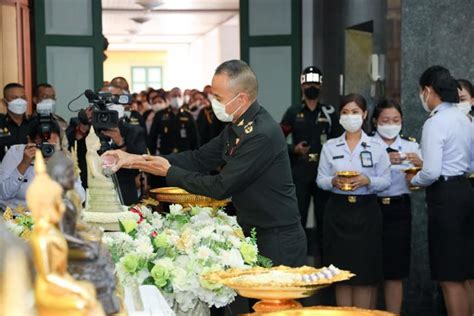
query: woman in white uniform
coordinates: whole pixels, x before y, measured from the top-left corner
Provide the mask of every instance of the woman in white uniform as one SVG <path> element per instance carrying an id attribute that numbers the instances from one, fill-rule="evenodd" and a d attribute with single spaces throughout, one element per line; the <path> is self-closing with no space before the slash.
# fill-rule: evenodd
<path id="1" fill-rule="evenodd" d="M 420 97 L 423 107 L 430 115 L 424 124 L 421 143 L 422 147 L 423 169 L 415 176 L 407 174 L 407 179 L 412 186 L 426 186 L 426 198 L 428 214 L 428 236 L 431 276 L 433 280 L 438 281 L 442 289 L 447 309 L 449 315 L 469 315 L 468 293 L 464 283 L 471 275 L 474 267 L 471 259 L 473 246 L 471 215 L 473 211 L 472 189 L 467 177 L 471 161 L 471 135 L 468 131 L 471 127 L 471 123 L 467 116 L 458 109 L 455 104 L 459 102 L 457 81 L 453 78 L 447 69 L 441 66 L 432 66 L 425 71 L 420 78 Z"/>
<path id="2" fill-rule="evenodd" d="M 317 183 L 319 187 L 332 192 L 327 204 L 323 222 L 323 261 L 324 265 L 333 264 L 339 268 L 351 271 L 357 275 L 349 281 L 336 285 L 336 298 L 338 306 L 355 306 L 365 308 L 369 308 L 375 303 L 376 287 L 383 279 L 382 242 L 382 218 L 376 194 L 388 188 L 390 184 L 390 163 L 388 155 L 381 141 L 367 135 L 362 129 L 363 122 L 367 119 L 367 108 L 365 99 L 357 94 L 349 94 L 343 98 L 340 108 L 340 122 L 346 131 L 341 137 L 330 140 L 323 146 L 318 170 Z M 336 175 L 341 171 L 355 171 L 360 175 L 350 178 L 346 178 Z M 351 190 L 346 192 L 348 184 Z"/>
<path id="3" fill-rule="evenodd" d="M 411 207 L 410 190 L 406 182 L 404 170 L 410 167 L 422 167 L 420 156 L 420 146 L 414 139 L 402 137 L 400 133 L 402 126 L 403 116 L 401 106 L 397 101 L 384 99 L 378 103 L 374 111 L 372 121 L 373 126 L 376 130 L 374 137 L 384 142 L 384 147 L 389 155 L 391 164 L 391 185 L 388 189 L 378 193 L 379 204 L 382 212 L 383 224 L 384 284 L 385 303 L 387 311 L 400 314 L 401 310 L 403 294 L 403 287 L 402 280 L 408 278 L 410 265 L 411 231 Z"/>

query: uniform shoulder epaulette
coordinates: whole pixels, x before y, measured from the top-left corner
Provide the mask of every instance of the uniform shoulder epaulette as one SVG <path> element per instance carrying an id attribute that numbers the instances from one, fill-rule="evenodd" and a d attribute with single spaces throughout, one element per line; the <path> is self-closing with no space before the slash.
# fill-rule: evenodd
<path id="1" fill-rule="evenodd" d="M 408 141 L 413 142 L 417 142 L 416 138 L 402 135 L 400 135 L 401 138 Z"/>

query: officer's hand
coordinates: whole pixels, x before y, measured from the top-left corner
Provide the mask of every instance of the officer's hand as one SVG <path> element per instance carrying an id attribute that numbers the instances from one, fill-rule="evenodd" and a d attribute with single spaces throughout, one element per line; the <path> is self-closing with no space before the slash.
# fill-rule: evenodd
<path id="1" fill-rule="evenodd" d="M 407 153 L 406 155 L 408 160 L 416 167 L 421 167 L 423 166 L 423 162 L 419 156 L 415 153 Z"/>
<path id="2" fill-rule="evenodd" d="M 101 159 L 103 163 L 103 167 L 106 168 L 106 167 L 111 168 L 113 172 L 115 172 L 122 168 L 131 169 L 138 169 L 137 164 L 138 161 L 144 161 L 144 158 L 140 155 L 131 154 L 121 150 L 110 150 L 101 155 Z"/>
<path id="3" fill-rule="evenodd" d="M 368 177 L 364 175 L 360 175 L 355 177 L 349 178 L 348 182 L 352 189 L 353 190 L 355 190 L 361 187 L 369 185 L 370 181 Z"/>
<path id="4" fill-rule="evenodd" d="M 309 152 L 309 147 L 305 141 L 303 141 L 299 143 L 294 147 L 294 153 L 297 155 L 307 155 Z"/>
<path id="5" fill-rule="evenodd" d="M 399 152 L 390 152 L 389 155 L 390 160 L 391 164 L 400 164 L 402 162 L 402 158 Z"/>
<path id="6" fill-rule="evenodd" d="M 138 169 L 139 169 L 143 171 L 157 176 L 166 176 L 171 165 L 170 164 L 168 160 L 162 157 L 158 156 L 142 155 L 142 156 L 145 161 L 137 161 L 136 165 Z"/>
<path id="7" fill-rule="evenodd" d="M 116 145 L 120 146 L 124 145 L 124 140 L 120 132 L 119 128 L 113 128 L 111 129 L 105 130 L 101 132 L 102 134 L 111 138 Z"/>
<path id="8" fill-rule="evenodd" d="M 414 186 L 412 184 L 411 181 L 416 174 L 412 173 L 408 173 L 407 172 L 406 177 L 407 184 L 409 188 Z"/>
<path id="9" fill-rule="evenodd" d="M 340 189 L 347 183 L 349 179 L 345 177 L 336 176 L 332 179 L 332 183 L 333 187 Z"/>
<path id="10" fill-rule="evenodd" d="M 25 165 L 25 166 L 29 166 L 33 160 L 35 156 L 36 152 L 36 144 L 32 143 L 28 143 L 25 147 L 22 160 L 21 163 Z"/>

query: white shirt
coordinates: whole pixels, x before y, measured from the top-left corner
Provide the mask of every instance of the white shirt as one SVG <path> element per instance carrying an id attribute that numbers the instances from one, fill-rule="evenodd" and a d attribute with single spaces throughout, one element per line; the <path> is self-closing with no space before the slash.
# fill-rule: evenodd
<path id="1" fill-rule="evenodd" d="M 378 193 L 386 189 L 390 186 L 390 164 L 389 157 L 382 143 L 377 139 L 369 136 L 363 132 L 361 139 L 351 153 L 346 141 L 346 133 L 339 137 L 328 141 L 322 148 L 321 157 L 319 164 L 317 179 L 317 183 L 319 187 L 325 190 L 329 190 L 335 193 L 349 195 L 365 195 Z M 371 184 L 359 188 L 353 191 L 343 191 L 332 186 L 332 180 L 338 171 L 357 171 L 369 178 Z M 365 152 L 365 157 L 371 156 L 372 163 L 371 166 L 363 166 L 362 157 L 362 152 Z"/>
<path id="2" fill-rule="evenodd" d="M 421 148 L 422 154 L 424 161 L 422 170 L 412 179 L 411 183 L 416 186 L 428 186 L 438 180 L 440 176 L 455 176 L 464 174 L 469 171 L 471 162 L 471 147 L 472 137 L 470 132 L 471 128 L 471 123 L 466 115 L 459 111 L 457 107 L 450 103 L 442 103 L 435 108 L 424 124 L 422 133 Z"/>
<path id="3" fill-rule="evenodd" d="M 407 160 L 403 160 L 401 164 L 391 164 L 390 168 L 391 170 L 391 184 L 389 188 L 383 191 L 378 193 L 378 196 L 385 197 L 397 196 L 410 193 L 406 180 L 406 175 L 404 170 L 414 166 Z M 380 140 L 383 144 L 386 150 L 390 148 L 397 151 L 401 153 L 415 153 L 421 157 L 421 153 L 420 146 L 417 142 L 404 139 L 401 137 L 399 135 L 391 145 L 386 144 L 377 132 L 374 137 Z"/>
<path id="4" fill-rule="evenodd" d="M 24 149 L 26 144 L 12 145 L 6 153 L 0 168 L 0 207 L 4 209 L 8 206 L 14 211 L 19 206 L 26 206 L 26 192 L 29 186 L 32 182 L 35 174 L 33 165 L 30 165 L 27 169 L 24 175 L 21 175 L 17 168 L 23 158 Z M 85 199 L 85 192 L 79 177 L 75 182 L 74 186 L 81 199 L 82 203 Z"/>

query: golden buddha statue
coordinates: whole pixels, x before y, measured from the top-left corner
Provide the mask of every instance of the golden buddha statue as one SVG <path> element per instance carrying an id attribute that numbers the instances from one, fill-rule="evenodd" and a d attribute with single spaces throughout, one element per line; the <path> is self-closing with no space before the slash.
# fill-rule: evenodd
<path id="1" fill-rule="evenodd" d="M 68 251 L 67 243 L 57 226 L 61 219 L 65 210 L 62 198 L 62 188 L 47 175 L 46 168 L 41 152 L 37 149 L 35 163 L 35 177 L 27 191 L 26 200 L 35 223 L 33 231 L 30 238 L 30 242 L 34 257 L 34 263 L 36 268 L 35 297 L 38 315 L 43 316 L 54 316 L 58 315 L 77 316 L 93 315 L 98 316 L 105 315 L 101 305 L 97 302 L 94 286 L 88 282 L 79 282 L 72 278 L 67 269 Z"/>

